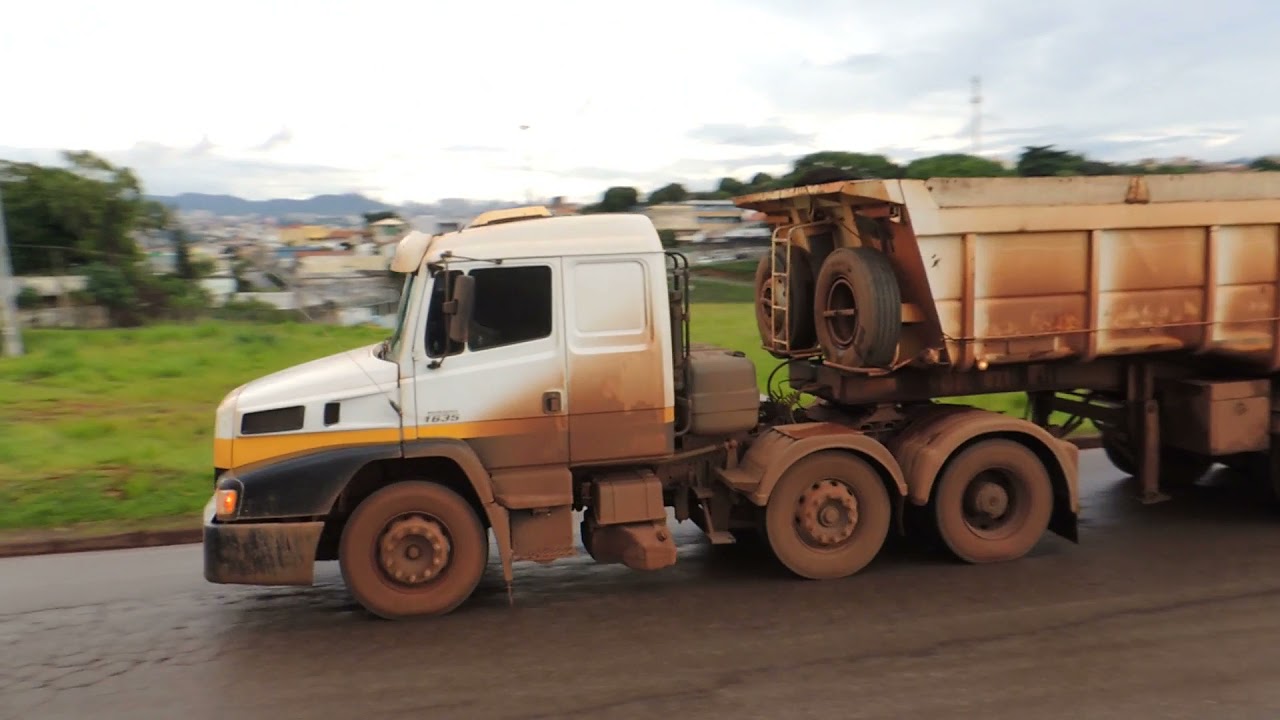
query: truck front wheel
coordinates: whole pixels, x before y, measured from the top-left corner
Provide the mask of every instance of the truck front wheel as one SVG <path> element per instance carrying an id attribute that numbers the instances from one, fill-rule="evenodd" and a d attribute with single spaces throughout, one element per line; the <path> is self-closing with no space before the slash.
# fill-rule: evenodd
<path id="1" fill-rule="evenodd" d="M 886 539 L 892 512 L 888 493 L 878 473 L 865 461 L 853 454 L 841 451 L 824 451 L 803 458 L 788 468 L 772 491 L 766 510 L 765 529 L 770 547 L 780 562 L 795 574 L 808 579 L 832 579 L 852 575 L 865 567 L 878 554 Z"/>
<path id="2" fill-rule="evenodd" d="M 483 526 L 469 503 L 454 491 L 436 483 L 406 480 L 376 491 L 357 506 L 343 529 L 339 554 L 340 566 L 346 584 L 358 603 L 374 614 L 389 619 L 418 615 L 438 615 L 450 612 L 470 596 L 481 579 L 488 559 L 488 542 Z"/>
<path id="3" fill-rule="evenodd" d="M 1053 507 L 1053 492 L 1047 469 L 1034 452 L 1017 442 L 1003 439 L 990 439 L 974 443 L 950 461 L 937 481 L 932 501 L 933 516 L 940 539 L 951 552 L 961 560 L 972 563 L 986 563 L 1006 561 L 1021 557 L 1031 550 L 1047 530 Z"/>

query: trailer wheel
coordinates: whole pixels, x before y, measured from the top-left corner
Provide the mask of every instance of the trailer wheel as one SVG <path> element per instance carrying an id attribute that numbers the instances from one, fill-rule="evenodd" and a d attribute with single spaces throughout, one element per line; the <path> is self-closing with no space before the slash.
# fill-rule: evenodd
<path id="1" fill-rule="evenodd" d="M 771 277 L 770 253 L 764 254 L 757 266 L 754 281 L 755 309 L 759 335 L 764 346 L 771 349 L 774 338 L 782 334 L 784 320 L 780 318 L 775 324 L 771 310 L 774 300 L 775 290 L 785 289 L 787 293 L 788 310 L 787 314 L 789 347 L 794 350 L 807 350 L 815 345 L 813 322 L 813 273 L 807 252 L 799 248 L 791 247 L 791 266 L 788 270 L 788 282 L 781 288 L 776 287 Z M 780 247 L 771 252 L 778 257 L 780 266 L 786 263 L 785 251 Z M 782 358 L 784 354 L 770 350 L 770 354 Z"/>
<path id="2" fill-rule="evenodd" d="M 486 533 L 471 505 L 455 492 L 439 484 L 419 481 L 399 482 L 376 491 L 357 506 L 345 526 L 340 543 L 339 560 L 343 578 L 358 603 L 374 614 L 389 619 L 418 615 L 440 615 L 452 611 L 473 593 L 483 574 L 489 556 Z"/>
<path id="3" fill-rule="evenodd" d="M 1207 473 L 1213 463 L 1212 459 L 1201 456 L 1176 448 L 1165 446 L 1160 449 L 1160 470 L 1159 485 L 1169 489 L 1182 489 L 1195 484 Z M 1124 474 L 1137 477 L 1137 462 L 1128 440 L 1114 432 L 1103 432 L 1101 438 L 1103 450 L 1109 461 Z"/>
<path id="4" fill-rule="evenodd" d="M 900 290 L 891 264 L 884 254 L 870 248 L 838 248 L 828 256 L 821 266 L 814 291 L 814 323 L 818 341 L 828 360 L 839 365 L 853 368 L 886 366 L 894 360 L 901 331 L 902 315 Z"/>
<path id="5" fill-rule="evenodd" d="M 870 464 L 853 454 L 840 451 L 823 451 L 799 460 L 786 471 L 771 493 L 766 510 L 765 529 L 770 548 L 781 563 L 793 573 L 806 579 L 833 579 L 855 574 L 873 560 L 885 542 L 891 520 L 891 504 L 884 483 Z"/>
<path id="6" fill-rule="evenodd" d="M 990 439 L 975 443 L 948 462 L 935 487 L 932 500 L 932 513 L 939 538 L 957 558 L 970 563 L 989 563 L 1013 560 L 1023 556 L 1035 546 L 1048 528 L 1053 506 L 1053 492 L 1047 469 L 1034 452 L 1019 443 L 1004 439 Z"/>

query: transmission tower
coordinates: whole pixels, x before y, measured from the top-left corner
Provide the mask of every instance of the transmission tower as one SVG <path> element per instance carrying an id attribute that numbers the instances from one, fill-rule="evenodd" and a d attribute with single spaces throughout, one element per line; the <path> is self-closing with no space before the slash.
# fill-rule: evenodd
<path id="1" fill-rule="evenodd" d="M 972 138 L 972 154 L 979 155 L 981 151 L 981 125 L 982 115 L 981 106 L 982 102 L 981 87 L 981 79 L 976 76 L 972 78 L 971 90 L 972 120 L 971 124 Z"/>

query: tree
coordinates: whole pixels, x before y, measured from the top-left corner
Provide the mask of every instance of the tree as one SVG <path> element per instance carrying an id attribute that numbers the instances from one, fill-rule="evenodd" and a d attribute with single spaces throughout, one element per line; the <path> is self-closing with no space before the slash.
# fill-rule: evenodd
<path id="1" fill-rule="evenodd" d="M 661 243 L 664 248 L 672 248 L 678 245 L 675 231 L 670 229 L 663 229 L 658 231 L 658 233 Z"/>
<path id="2" fill-rule="evenodd" d="M 1065 151 L 1054 149 L 1053 145 L 1044 146 L 1026 146 L 1018 159 L 1017 170 L 1018 175 L 1026 177 L 1049 176 L 1068 176 L 1081 174 L 1082 168 L 1086 161 L 1083 156 Z"/>
<path id="3" fill-rule="evenodd" d="M 747 187 L 743 182 L 731 177 L 724 177 L 719 180 L 716 191 L 729 197 L 744 194 Z"/>
<path id="4" fill-rule="evenodd" d="M 652 205 L 657 204 L 675 202 L 681 202 L 688 199 L 689 194 L 685 187 L 679 183 L 670 183 L 650 193 L 648 199 L 648 204 Z"/>
<path id="5" fill-rule="evenodd" d="M 749 180 L 747 191 L 750 193 L 761 192 L 775 189 L 777 182 L 773 176 L 764 172 L 758 172 Z"/>
<path id="6" fill-rule="evenodd" d="M 1250 169 L 1261 171 L 1280 171 L 1280 159 L 1274 156 L 1267 156 L 1258 158 L 1252 161 L 1249 165 Z"/>
<path id="7" fill-rule="evenodd" d="M 376 211 L 364 213 L 363 216 L 366 226 L 371 225 L 382 220 L 394 218 L 399 219 L 398 213 L 390 210 L 386 210 L 384 211 Z"/>
<path id="8" fill-rule="evenodd" d="M 63 261 L 75 267 L 98 261 L 127 266 L 141 257 L 132 232 L 165 221 L 167 211 L 144 199 L 139 181 L 131 170 L 114 166 L 93 154 L 85 152 L 68 152 L 64 154 L 65 167 L 49 167 L 31 163 L 0 162 L 0 182 L 3 186 L 6 218 L 15 273 L 61 272 Z"/>
<path id="9" fill-rule="evenodd" d="M 601 201 L 596 207 L 597 212 L 613 213 L 630 211 L 639 204 L 639 192 L 633 187 L 614 186 L 606 190 Z"/>
<path id="10" fill-rule="evenodd" d="M 171 231 L 171 237 L 174 248 L 175 258 L 175 270 L 178 277 L 189 280 L 197 277 L 196 271 L 191 259 L 189 241 L 184 230 L 178 228 Z"/>
<path id="11" fill-rule="evenodd" d="M 942 154 L 916 159 L 907 165 L 905 172 L 906 178 L 921 179 L 955 177 L 998 177 L 1010 174 L 1003 166 L 996 162 L 985 158 L 966 154 Z"/>
<path id="12" fill-rule="evenodd" d="M 803 156 L 796 161 L 793 169 L 788 177 L 794 179 L 818 170 L 824 170 L 826 176 L 834 176 L 836 171 L 841 175 L 841 179 L 900 178 L 903 174 L 902 169 L 883 155 L 855 153 L 836 151 L 820 151 Z"/>
<path id="13" fill-rule="evenodd" d="M 106 308 L 115 324 L 124 325 L 137 325 L 140 321 L 140 303 L 137 290 L 123 267 L 102 262 L 93 262 L 85 268 L 87 291 L 93 302 Z"/>

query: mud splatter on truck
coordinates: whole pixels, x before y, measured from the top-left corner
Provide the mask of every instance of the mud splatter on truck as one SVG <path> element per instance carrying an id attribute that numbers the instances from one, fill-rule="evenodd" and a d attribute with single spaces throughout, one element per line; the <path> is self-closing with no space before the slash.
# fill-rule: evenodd
<path id="1" fill-rule="evenodd" d="M 640 215 L 552 216 L 539 207 L 485 215 L 455 233 L 406 236 L 391 265 L 406 278 L 396 331 L 386 342 L 324 358 L 251 382 L 227 395 L 216 415 L 215 491 L 205 511 L 205 576 L 217 583 L 310 584 L 317 560 L 338 560 L 351 591 L 366 609 L 385 617 L 447 613 L 469 598 L 485 569 L 492 535 L 509 586 L 517 560 L 548 562 L 577 553 L 575 536 L 596 560 L 652 571 L 677 561 L 668 518 L 694 521 L 715 544 L 760 534 L 781 563 L 801 578 L 826 579 L 854 575 L 876 556 L 890 531 L 930 533 L 960 560 L 977 563 L 1017 560 L 1048 531 L 1076 540 L 1077 448 L 1063 438 L 1087 417 L 1101 428 L 1106 451 L 1121 468 L 1138 475 L 1146 502 L 1200 476 L 1215 460 L 1251 470 L 1273 482 L 1273 378 L 1280 365 L 1280 173 L 1226 173 L 1177 176 L 860 181 L 830 183 L 737 198 L 737 205 L 765 213 L 773 238 L 756 274 L 755 317 L 762 341 L 796 390 L 819 399 L 806 407 L 758 392 L 754 363 L 736 350 L 691 345 L 688 266 L 681 254 L 664 252 L 651 222 Z M 1008 391 L 1029 393 L 1028 419 L 934 401 L 940 398 Z"/>

